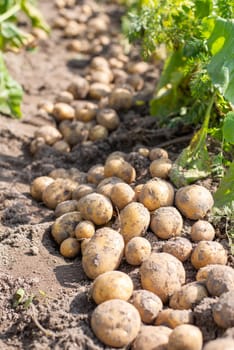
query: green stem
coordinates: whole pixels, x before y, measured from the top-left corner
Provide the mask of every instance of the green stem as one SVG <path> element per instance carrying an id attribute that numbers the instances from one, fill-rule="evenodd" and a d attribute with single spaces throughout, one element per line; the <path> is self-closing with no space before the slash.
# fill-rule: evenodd
<path id="1" fill-rule="evenodd" d="M 20 10 L 20 6 L 19 4 L 15 4 L 15 5 L 3 14 L 0 17 L 0 23 L 1 23 L 5 21 L 9 18 L 13 16 L 15 14 Z"/>

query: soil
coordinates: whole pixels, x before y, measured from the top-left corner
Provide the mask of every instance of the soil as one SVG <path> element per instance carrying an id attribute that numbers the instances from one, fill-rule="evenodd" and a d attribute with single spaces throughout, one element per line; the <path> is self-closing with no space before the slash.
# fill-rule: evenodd
<path id="1" fill-rule="evenodd" d="M 72 261 L 63 258 L 59 253 L 58 247 L 50 236 L 50 228 L 54 220 L 53 212 L 31 198 L 28 186 L 35 177 L 48 174 L 52 169 L 59 167 L 69 168 L 76 167 L 85 172 L 94 164 L 103 162 L 109 153 L 118 150 L 130 153 L 129 160 L 137 169 L 137 181 L 141 182 L 148 176 L 147 169 L 149 161 L 135 152 L 137 145 L 152 147 L 165 144 L 171 159 L 175 159 L 179 152 L 189 142 L 177 138 L 185 135 L 180 131 L 160 129 L 155 119 L 150 117 L 146 105 L 136 107 L 120 115 L 121 126 L 105 140 L 77 146 L 68 154 L 63 154 L 47 146 L 43 146 L 35 156 L 30 155 L 29 146 L 36 129 L 42 125 L 54 125 L 53 117 L 38 110 L 38 103 L 45 101 L 53 101 L 59 92 L 64 90 L 75 75 L 81 74 L 87 62 L 83 62 L 75 53 L 67 50 L 67 39 L 63 38 L 59 30 L 53 30 L 49 39 L 45 41 L 40 41 L 38 49 L 32 53 L 24 51 L 17 55 L 8 53 L 6 58 L 9 69 L 16 80 L 20 82 L 25 92 L 22 108 L 24 116 L 20 122 L 5 116 L 0 116 L 0 285 L 0 349 L 56 349 L 87 349 L 92 350 L 107 349 L 93 334 L 90 327 L 90 316 L 95 306 L 89 295 L 91 282 L 86 277 L 82 269 L 80 256 Z M 208 297 L 195 309 L 195 322 L 202 329 L 205 341 L 215 338 L 224 332 L 210 321 L 211 307 L 214 300 Z M 144 94 L 138 94 L 137 99 L 149 100 L 160 72 L 160 63 L 145 77 L 146 87 Z M 52 23 L 58 12 L 53 1 L 42 0 L 39 5 L 48 22 Z M 121 8 L 110 3 L 104 7 L 113 20 L 113 25 L 120 26 Z M 15 293 L 20 287 L 25 293 L 25 299 L 35 296 L 27 308 L 23 303 L 17 307 L 13 307 Z M 138 268 L 131 268 L 123 262 L 122 269 L 130 274 L 136 287 L 139 283 L 138 276 Z M 222 226 L 217 226 L 218 240 L 228 248 L 224 230 Z M 188 262 L 186 268 L 188 282 L 194 278 L 195 270 Z M 153 243 L 154 250 L 160 250 L 162 245 L 159 241 L 152 240 L 152 233 L 146 234 Z M 207 179 L 206 186 L 212 188 L 212 181 Z M 174 137 L 176 142 L 170 142 Z M 132 56 L 139 55 L 132 52 Z"/>

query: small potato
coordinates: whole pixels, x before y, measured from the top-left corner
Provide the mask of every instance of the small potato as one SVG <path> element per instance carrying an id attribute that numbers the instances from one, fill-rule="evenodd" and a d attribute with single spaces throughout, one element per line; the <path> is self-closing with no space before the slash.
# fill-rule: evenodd
<path id="1" fill-rule="evenodd" d="M 124 183 L 116 183 L 118 184 L 114 184 L 111 190 L 110 197 L 111 200 L 114 206 L 116 206 L 119 210 L 123 209 L 126 205 L 135 200 L 135 193 L 134 191 L 128 184 Z"/>
<path id="2" fill-rule="evenodd" d="M 134 74 L 144 74 L 149 68 L 149 64 L 146 62 L 143 61 L 139 62 L 135 62 L 137 63 L 131 62 L 130 61 L 127 67 L 127 68 L 129 72 L 129 73 Z"/>
<path id="3" fill-rule="evenodd" d="M 191 262 L 193 266 L 197 269 L 198 269 L 207 265 L 213 264 L 217 264 L 226 265 L 227 261 L 227 254 L 225 250 L 221 244 L 217 242 L 213 241 L 200 241 L 195 248 L 192 253 L 191 258 Z"/>
<path id="4" fill-rule="evenodd" d="M 97 106 L 95 103 L 87 102 L 81 107 L 76 108 L 76 119 L 80 121 L 87 122 L 89 122 L 95 119 L 97 112 Z"/>
<path id="5" fill-rule="evenodd" d="M 134 190 L 135 194 L 135 200 L 138 201 L 139 201 L 139 196 L 142 189 L 144 185 L 145 184 L 137 184 L 139 185 L 135 186 Z"/>
<path id="6" fill-rule="evenodd" d="M 223 328 L 227 328 L 234 327 L 234 292 L 233 290 L 228 292 L 221 295 L 218 300 L 216 304 L 213 305 L 213 310 L 212 308 L 213 316 L 214 320 L 219 327 Z"/>
<path id="7" fill-rule="evenodd" d="M 107 108 L 103 109 L 101 109 L 98 111 L 96 119 L 99 124 L 105 127 L 109 130 L 111 131 L 116 129 L 119 126 L 120 122 L 117 112 L 113 109 Z"/>
<path id="8" fill-rule="evenodd" d="M 97 56 L 93 58 L 90 63 L 90 67 L 94 69 L 101 69 L 105 68 L 107 69 L 109 68 L 109 64 L 106 58 L 101 56 Z"/>
<path id="9" fill-rule="evenodd" d="M 51 209 L 55 209 L 58 204 L 67 200 L 70 200 L 72 197 L 72 192 L 73 192 L 77 185 L 76 183 L 68 179 L 57 179 L 54 181 L 46 187 L 42 194 L 42 199 L 44 203 L 47 207 Z"/>
<path id="10" fill-rule="evenodd" d="M 135 181 L 136 176 L 136 172 L 134 168 L 131 164 L 121 159 L 113 159 L 106 161 L 104 168 L 104 173 L 105 177 L 113 177 L 113 176 L 121 178 L 123 181 L 129 184 Z"/>
<path id="11" fill-rule="evenodd" d="M 89 138 L 91 141 L 95 141 L 102 140 L 108 137 L 108 130 L 103 126 L 98 124 L 89 130 Z"/>
<path id="12" fill-rule="evenodd" d="M 193 312 L 190 310 L 177 310 L 168 308 L 161 311 L 159 313 L 156 319 L 155 324 L 156 325 L 163 325 L 169 327 L 173 329 L 178 326 L 184 324 L 193 324 L 194 321 L 193 316 Z"/>
<path id="13" fill-rule="evenodd" d="M 182 262 L 186 261 L 190 256 L 192 251 L 192 246 L 191 242 L 187 239 L 182 237 L 176 237 L 167 241 L 163 246 L 163 252 L 165 252 L 171 254 L 181 261 Z"/>
<path id="14" fill-rule="evenodd" d="M 88 95 L 89 89 L 90 87 L 88 82 L 87 81 L 87 80 L 80 76 L 77 76 L 75 80 L 68 85 L 67 90 L 69 92 L 73 95 L 74 99 L 84 99 Z"/>
<path id="15" fill-rule="evenodd" d="M 126 260 L 129 264 L 134 266 L 141 265 L 141 263 L 149 257 L 151 253 L 151 246 L 150 242 L 146 239 L 142 237 L 134 237 L 126 244 L 125 251 L 125 256 Z"/>
<path id="16" fill-rule="evenodd" d="M 82 220 L 84 221 L 79 222 L 75 229 L 75 235 L 78 240 L 90 238 L 95 234 L 95 226 L 92 222 L 87 220 Z"/>
<path id="17" fill-rule="evenodd" d="M 149 169 L 150 171 L 151 177 L 156 177 L 164 179 L 168 178 L 170 170 L 171 170 L 172 166 L 172 161 L 168 159 L 162 158 L 161 159 L 157 159 L 151 162 Z"/>
<path id="18" fill-rule="evenodd" d="M 55 217 L 58 217 L 69 212 L 73 212 L 77 210 L 77 200 L 69 200 L 62 202 L 57 205 L 54 213 Z"/>
<path id="19" fill-rule="evenodd" d="M 120 348 L 126 346 L 132 342 L 136 337 L 140 329 L 141 323 L 140 316 L 136 308 L 127 302 L 123 300 L 113 299 L 100 304 L 94 311 L 91 318 L 91 327 L 93 331 L 99 340 L 108 346 Z"/>
<path id="20" fill-rule="evenodd" d="M 67 23 L 66 27 L 64 29 L 64 33 L 65 37 L 71 38 L 80 35 L 84 32 L 84 28 L 82 24 L 80 24 L 73 20 L 69 20 Z"/>
<path id="21" fill-rule="evenodd" d="M 219 296 L 229 291 L 234 291 L 234 270 L 232 267 L 223 265 L 218 265 L 214 266 L 213 264 L 213 266 L 208 273 L 206 280 L 206 286 L 209 292 L 212 296 Z"/>
<path id="22" fill-rule="evenodd" d="M 111 89 L 109 85 L 101 83 L 92 83 L 90 86 L 89 92 L 89 96 L 93 99 L 98 100 L 102 99 L 104 97 L 109 95 L 111 91 Z"/>
<path id="23" fill-rule="evenodd" d="M 36 130 L 34 135 L 36 139 L 40 137 L 43 138 L 48 145 L 52 145 L 56 142 L 60 140 L 61 140 L 62 136 L 60 132 L 54 127 L 49 125 L 48 125 L 40 127 L 38 130 Z"/>
<path id="24" fill-rule="evenodd" d="M 49 173 L 49 177 L 50 177 L 54 179 L 67 179 L 69 176 L 68 170 L 63 168 L 57 168 L 53 170 Z"/>
<path id="25" fill-rule="evenodd" d="M 73 95 L 68 91 L 63 91 L 61 92 L 57 95 L 55 100 L 57 103 L 60 102 L 70 104 L 74 99 Z"/>
<path id="26" fill-rule="evenodd" d="M 158 315 L 159 313 L 162 309 L 163 305 L 161 300 L 158 296 L 153 293 L 149 291 L 145 290 L 141 289 L 143 290 L 139 290 L 133 291 L 133 296 L 132 294 L 131 302 L 136 308 L 139 312 L 141 317 L 142 322 L 149 324 L 153 323 L 153 322 Z"/>
<path id="27" fill-rule="evenodd" d="M 54 104 L 50 101 L 43 101 L 39 103 L 37 107 L 38 107 L 39 110 L 44 110 L 46 113 L 51 114 L 52 114 L 54 106 Z"/>
<path id="28" fill-rule="evenodd" d="M 89 131 L 87 127 L 87 123 L 85 123 L 78 121 L 70 121 L 66 120 L 62 122 L 61 122 L 59 126 L 59 128 L 65 140 L 69 145 L 73 146 L 88 139 Z"/>
<path id="29" fill-rule="evenodd" d="M 54 105 L 53 114 L 55 118 L 59 121 L 66 120 L 73 120 L 75 116 L 75 112 L 74 108 L 69 105 L 65 103 L 59 102 Z"/>
<path id="30" fill-rule="evenodd" d="M 36 154 L 42 146 L 46 145 L 45 144 L 45 139 L 42 137 L 38 137 L 33 140 L 32 141 L 30 145 L 30 152 L 32 155 Z"/>
<path id="31" fill-rule="evenodd" d="M 76 182 L 80 184 L 82 184 L 86 183 L 87 179 L 87 174 L 84 172 L 79 171 L 77 168 L 70 168 L 69 170 L 68 168 L 69 179 L 71 179 L 71 180 Z"/>
<path id="32" fill-rule="evenodd" d="M 81 247 L 81 254 L 83 255 L 86 248 L 91 238 L 86 238 L 88 239 L 84 239 L 80 241 Z"/>
<path id="33" fill-rule="evenodd" d="M 94 224 L 99 225 L 103 225 L 107 223 L 111 220 L 113 213 L 113 208 L 110 200 L 106 197 L 100 194 L 96 193 L 91 193 L 81 198 L 78 202 L 78 209 L 81 213 L 81 214 L 84 219 L 92 221 Z"/>
<path id="34" fill-rule="evenodd" d="M 126 273 L 119 271 L 108 271 L 98 276 L 94 281 L 92 287 L 92 292 L 91 290 L 92 297 L 97 305 L 111 299 L 119 299 L 127 301 L 129 300 L 133 292 L 133 283 L 130 277 Z"/>
<path id="35" fill-rule="evenodd" d="M 110 154 L 109 155 L 106 159 L 105 163 L 106 163 L 113 159 L 118 159 L 125 160 L 126 158 L 126 153 L 120 151 L 116 151 L 114 152 L 113 152 Z"/>
<path id="36" fill-rule="evenodd" d="M 215 232 L 214 227 L 207 221 L 203 220 L 199 220 L 193 224 L 191 228 L 191 231 L 190 235 L 191 239 L 195 242 L 203 241 L 208 240 L 206 241 L 211 241 L 213 240 L 215 236 Z"/>
<path id="37" fill-rule="evenodd" d="M 175 198 L 175 205 L 185 217 L 194 220 L 198 220 L 204 218 L 208 211 L 213 207 L 214 201 L 211 193 L 209 190 L 202 186 L 194 184 L 195 185 L 190 185 L 180 188 L 177 192 Z"/>
<path id="38" fill-rule="evenodd" d="M 154 293 L 160 297 L 163 303 L 167 302 L 168 298 L 175 292 L 181 289 L 181 285 L 185 283 L 185 271 L 182 263 L 178 259 L 171 255 L 166 253 L 152 253 L 148 259 L 143 262 L 140 268 L 140 273 L 141 283 L 143 288 L 150 291 Z"/>
<path id="39" fill-rule="evenodd" d="M 76 238 L 68 237 L 70 238 L 66 238 L 61 244 L 60 247 L 60 251 L 61 255 L 65 257 L 66 258 L 74 258 L 79 254 L 80 250 L 80 244 L 77 240 Z"/>
<path id="40" fill-rule="evenodd" d="M 64 214 L 56 219 L 51 229 L 51 233 L 55 241 L 59 244 L 60 244 L 66 239 L 70 237 L 75 237 L 75 228 L 77 225 L 82 219 L 82 218 L 79 212 L 75 211 Z"/>
<path id="41" fill-rule="evenodd" d="M 90 73 L 91 75 L 91 81 L 93 82 L 97 82 L 106 84 L 110 84 L 112 82 L 113 78 L 113 74 L 109 68 L 104 68 L 100 69 L 100 68 L 98 69 L 92 69 Z"/>
<path id="42" fill-rule="evenodd" d="M 126 110 L 130 109 L 133 103 L 133 96 L 131 92 L 128 89 L 120 87 L 116 87 L 111 93 L 109 97 L 109 104 L 111 108 L 119 110 L 119 109 L 123 109 Z"/>
<path id="43" fill-rule="evenodd" d="M 95 166 L 91 167 L 87 173 L 87 181 L 90 183 L 94 183 L 92 184 L 98 185 L 104 178 L 104 166 L 101 164 L 96 164 Z"/>
<path id="44" fill-rule="evenodd" d="M 159 159 L 168 159 L 168 155 L 167 151 L 161 148 L 156 148 L 158 147 L 151 149 L 149 153 L 149 159 L 152 161 Z"/>
<path id="45" fill-rule="evenodd" d="M 129 76 L 126 82 L 127 82 L 127 84 L 131 85 L 134 89 L 136 91 L 142 90 L 142 89 L 144 86 L 144 81 L 140 75 L 138 74 L 134 74 Z"/>
<path id="46" fill-rule="evenodd" d="M 42 177 L 38 177 L 32 181 L 30 188 L 30 193 L 33 198 L 38 201 L 41 201 L 42 199 L 42 194 L 43 192 L 46 188 L 49 185 L 54 181 L 51 177 L 45 176 L 40 176 Z"/>
<path id="47" fill-rule="evenodd" d="M 183 220 L 181 215 L 177 209 L 173 207 L 169 206 L 167 207 L 163 207 L 159 208 L 152 213 L 150 225 L 151 230 L 155 233 L 156 236 L 163 239 L 167 239 L 171 238 L 175 236 L 180 236 L 183 226 Z"/>
<path id="48" fill-rule="evenodd" d="M 84 252 L 82 260 L 82 265 L 84 270 L 86 274 L 90 279 L 94 279 L 98 276 L 105 272 L 110 271 L 117 269 L 121 261 L 123 255 L 124 247 L 124 242 L 122 236 L 116 231 L 110 228 L 106 227 L 98 230 L 96 232 L 89 242 Z"/>
<path id="49" fill-rule="evenodd" d="M 169 337 L 168 346 L 167 350 L 200 350 L 202 349 L 203 339 L 202 333 L 198 327 L 192 325 L 184 324 L 185 325 L 180 325 L 175 328 L 172 332 Z"/>
<path id="50" fill-rule="evenodd" d="M 147 181 L 142 188 L 142 189 L 139 195 L 139 201 L 150 211 L 156 210 L 157 209 L 161 207 L 170 206 L 173 204 L 174 198 L 174 190 L 171 184 L 170 183 L 158 178 L 154 178 L 154 179 Z"/>
<path id="51" fill-rule="evenodd" d="M 145 147 L 139 147 L 137 150 L 138 153 L 142 156 L 146 158 L 148 158 L 149 154 L 149 149 Z"/>
<path id="52" fill-rule="evenodd" d="M 78 200 L 87 195 L 88 194 L 93 193 L 95 190 L 95 185 L 93 184 L 88 183 L 86 184 L 82 184 L 78 186 L 77 187 L 73 192 L 72 195 L 72 199 Z"/>
<path id="53" fill-rule="evenodd" d="M 138 334 L 132 345 L 131 349 L 134 350 L 167 350 L 167 345 L 170 333 L 172 332 L 168 327 L 162 326 L 150 326 L 142 325 Z"/>
<path id="54" fill-rule="evenodd" d="M 65 140 L 62 140 L 58 141 L 53 144 L 53 148 L 58 151 L 60 152 L 67 153 L 71 151 L 69 150 L 71 150 L 69 145 Z"/>
<path id="55" fill-rule="evenodd" d="M 111 177 L 107 177 L 100 182 L 97 187 L 97 192 L 109 198 L 110 198 L 112 188 L 115 184 L 119 183 L 123 183 L 123 180 L 117 177 L 113 177 L 115 176 Z"/>
<path id="56" fill-rule="evenodd" d="M 213 340 L 206 343 L 203 349 L 204 350 L 220 350 L 218 349 L 225 350 L 233 350 L 234 348 L 234 340 L 231 338 L 220 338 Z"/>
<path id="57" fill-rule="evenodd" d="M 146 231 L 149 225 L 150 221 L 150 215 L 149 211 L 145 208 L 143 204 L 135 202 L 131 202 L 133 203 L 130 203 L 121 210 L 120 215 L 120 231 L 126 243 L 131 239 L 134 237 L 138 236 L 142 236 Z"/>

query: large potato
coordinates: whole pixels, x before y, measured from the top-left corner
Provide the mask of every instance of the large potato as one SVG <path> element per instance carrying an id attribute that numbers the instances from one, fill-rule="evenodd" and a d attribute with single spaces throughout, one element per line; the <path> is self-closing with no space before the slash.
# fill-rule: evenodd
<path id="1" fill-rule="evenodd" d="M 32 181 L 30 188 L 30 193 L 33 198 L 38 201 L 41 201 L 43 192 L 46 188 L 49 185 L 55 180 L 50 177 L 46 176 L 40 176 L 42 177 L 38 177 Z"/>
<path id="2" fill-rule="evenodd" d="M 156 319 L 155 324 L 156 325 L 163 325 L 169 327 L 173 329 L 179 325 L 186 324 L 193 324 L 194 320 L 193 314 L 192 310 L 177 310 L 168 308 L 161 311 L 160 311 Z"/>
<path id="3" fill-rule="evenodd" d="M 213 266 L 208 273 L 206 280 L 206 286 L 209 292 L 212 296 L 220 296 L 220 295 L 229 291 L 234 291 L 234 270 L 233 268 L 229 266 L 219 265 L 213 265 Z"/>
<path id="4" fill-rule="evenodd" d="M 234 327 L 234 292 L 233 290 L 226 293 L 222 294 L 216 304 L 214 304 L 212 312 L 213 312 L 213 316 L 214 320 L 219 327 L 223 328 L 227 328 Z"/>
<path id="5" fill-rule="evenodd" d="M 76 236 L 75 235 L 75 228 L 78 223 L 82 220 L 81 214 L 79 212 L 75 211 L 76 212 L 71 212 L 64 214 L 56 219 L 51 229 L 51 233 L 53 237 L 58 244 L 60 244 L 67 238 Z"/>
<path id="6" fill-rule="evenodd" d="M 173 207 L 169 206 L 170 207 L 163 207 L 159 208 L 153 212 L 151 217 L 150 226 L 151 230 L 160 238 L 164 239 L 168 239 L 173 237 L 176 236 L 180 236 L 183 226 L 183 220 L 181 215 L 177 209 Z"/>
<path id="7" fill-rule="evenodd" d="M 202 349 L 203 339 L 202 333 L 198 327 L 192 325 L 184 324 L 185 325 L 180 325 L 175 328 L 172 332 L 169 337 L 168 346 L 167 350 L 200 350 Z"/>
<path id="8" fill-rule="evenodd" d="M 114 299 L 113 300 L 109 300 L 97 306 L 92 315 L 91 320 L 91 326 L 93 331 L 99 340 L 103 342 L 105 345 L 118 348 L 126 346 L 132 342 L 136 337 L 140 329 L 141 323 L 140 316 L 136 308 L 124 300 Z"/>
<path id="9" fill-rule="evenodd" d="M 86 274 L 90 279 L 94 279 L 101 274 L 105 272 L 110 271 L 117 269 L 121 261 L 123 255 L 124 249 L 124 241 L 122 236 L 116 231 L 110 228 L 105 227 L 98 230 L 90 240 L 84 252 L 82 260 L 82 265 L 84 270 Z"/>
<path id="10" fill-rule="evenodd" d="M 135 292 L 134 290 L 131 300 L 131 302 L 136 308 L 139 312 L 141 317 L 142 322 L 149 324 L 153 323 L 153 322 L 158 315 L 158 314 L 162 309 L 163 305 L 161 300 L 158 296 L 151 292 L 146 290 L 136 290 Z"/>
<path id="11" fill-rule="evenodd" d="M 135 181 L 136 176 L 136 172 L 134 168 L 134 167 L 131 166 L 131 164 L 125 161 L 120 158 L 121 159 L 113 159 L 106 161 L 104 168 L 104 173 L 105 177 L 118 177 L 124 181 L 125 182 L 129 184 Z"/>
<path id="12" fill-rule="evenodd" d="M 197 269 L 198 269 L 207 265 L 214 264 L 218 264 L 225 265 L 227 262 L 227 254 L 225 250 L 221 244 L 215 241 L 200 241 L 195 248 L 191 256 L 191 262 L 193 266 Z"/>
<path id="13" fill-rule="evenodd" d="M 47 207 L 51 209 L 55 209 L 58 204 L 67 200 L 70 200 L 72 197 L 72 192 L 73 192 L 77 185 L 76 183 L 68 179 L 57 179 L 54 181 L 46 187 L 42 194 L 42 199 L 44 203 Z"/>
<path id="14" fill-rule="evenodd" d="M 150 326 L 142 325 L 140 331 L 137 336 L 132 345 L 131 349 L 134 350 L 167 350 L 167 346 L 169 337 L 172 331 L 167 327 L 163 326 Z"/>

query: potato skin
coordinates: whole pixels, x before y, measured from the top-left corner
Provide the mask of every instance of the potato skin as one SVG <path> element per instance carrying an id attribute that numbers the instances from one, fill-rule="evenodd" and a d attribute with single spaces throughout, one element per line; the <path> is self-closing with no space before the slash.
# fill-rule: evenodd
<path id="1" fill-rule="evenodd" d="M 76 183 L 68 179 L 56 179 L 56 180 L 46 187 L 42 194 L 42 199 L 44 203 L 47 207 L 51 209 L 55 209 L 58 204 L 67 200 L 70 200 L 72 197 L 72 193 L 76 187 L 77 185 Z"/>
<path id="2" fill-rule="evenodd" d="M 207 275 L 206 281 L 205 281 L 207 289 L 212 296 L 220 296 L 220 295 L 229 291 L 234 291 L 234 270 L 232 267 L 223 265 L 214 265 L 210 270 Z"/>
<path id="3" fill-rule="evenodd" d="M 70 237 L 68 238 L 67 238 L 61 243 L 60 247 L 60 251 L 61 255 L 65 257 L 66 258 L 74 258 L 79 254 L 80 250 L 80 244 L 77 240 L 76 238 Z"/>
<path id="4" fill-rule="evenodd" d="M 31 184 L 30 189 L 30 193 L 33 198 L 38 201 L 41 201 L 42 199 L 42 194 L 46 187 L 51 184 L 54 180 L 50 177 L 46 176 L 43 176 L 35 178 Z"/>
<path id="5" fill-rule="evenodd" d="M 227 261 L 227 254 L 225 250 L 221 244 L 215 241 L 200 241 L 195 248 L 191 256 L 191 262 L 193 266 L 197 269 L 199 269 L 207 265 L 213 264 L 217 264 L 226 265 Z"/>
<path id="6" fill-rule="evenodd" d="M 155 294 L 149 291 L 145 290 L 141 289 L 143 290 L 139 290 L 133 291 L 133 296 L 132 294 L 131 302 L 136 308 L 139 312 L 141 317 L 142 322 L 146 323 L 147 324 L 152 324 L 155 319 L 158 315 L 158 313 L 162 310 L 163 306 L 161 299 Z"/>
<path id="7" fill-rule="evenodd" d="M 203 339 L 202 334 L 199 328 L 195 326 L 186 324 L 178 326 L 177 326 L 172 332 L 169 337 L 168 346 L 168 350 L 201 350 L 202 348 Z"/>
<path id="8" fill-rule="evenodd" d="M 136 173 L 135 169 L 131 166 L 131 164 L 121 159 L 111 159 L 106 162 L 104 168 L 104 173 L 105 177 L 118 177 L 128 184 L 134 182 L 136 177 Z"/>
<path id="9" fill-rule="evenodd" d="M 77 200 L 77 201 L 81 198 L 87 195 L 88 194 L 93 193 L 95 191 L 95 187 L 94 184 L 86 183 L 88 184 L 82 184 L 78 185 L 76 189 L 73 191 L 72 195 L 72 199 Z"/>
<path id="10" fill-rule="evenodd" d="M 193 241 L 196 242 L 204 240 L 212 241 L 213 240 L 215 236 L 215 232 L 214 227 L 207 221 L 203 220 L 199 220 L 193 224 L 191 228 L 190 236 Z"/>
<path id="11" fill-rule="evenodd" d="M 119 210 L 123 209 L 126 205 L 135 200 L 135 193 L 133 189 L 128 184 L 124 183 L 118 183 L 114 185 L 113 186 L 111 190 L 110 197 L 110 198 L 112 202 Z"/>
<path id="12" fill-rule="evenodd" d="M 86 274 L 90 279 L 94 279 L 101 274 L 105 272 L 110 271 L 117 269 L 121 261 L 123 255 L 124 247 L 124 241 L 122 236 L 116 231 L 110 228 L 105 227 L 96 231 L 95 235 L 91 238 L 83 253 L 82 264 L 84 270 Z"/>
<path id="13" fill-rule="evenodd" d="M 204 350 L 220 350 L 218 349 L 227 350 L 233 350 L 234 348 L 234 340 L 231 338 L 220 338 L 207 342 L 203 349 Z"/>
<path id="14" fill-rule="evenodd" d="M 150 160 L 153 161 L 157 159 L 168 159 L 168 154 L 166 150 L 161 148 L 155 147 L 150 150 L 149 157 Z"/>
<path id="15" fill-rule="evenodd" d="M 181 261 L 182 262 L 186 261 L 190 256 L 192 251 L 192 246 L 191 242 L 187 239 L 183 237 L 174 237 L 176 238 L 169 239 L 163 246 L 163 252 L 165 252 L 171 254 Z"/>
<path id="16" fill-rule="evenodd" d="M 150 326 L 142 325 L 140 331 L 137 336 L 132 345 L 131 349 L 134 350 L 167 350 L 167 345 L 169 337 L 172 331 L 167 327 L 163 326 Z"/>
<path id="17" fill-rule="evenodd" d="M 173 329 L 179 325 L 186 324 L 193 324 L 194 320 L 193 318 L 193 314 L 192 310 L 188 309 L 189 310 L 180 310 L 168 308 L 169 309 L 164 309 L 160 311 L 155 321 L 155 325 L 163 325 L 169 327 Z"/>
<path id="18" fill-rule="evenodd" d="M 97 192 L 109 198 L 110 198 L 112 188 L 115 184 L 120 183 L 124 183 L 123 180 L 118 177 L 112 176 L 114 177 L 108 177 L 104 179 L 98 184 L 97 188 Z"/>
<path id="19" fill-rule="evenodd" d="M 58 129 L 55 128 L 55 127 L 48 125 L 47 125 L 39 128 L 35 133 L 35 138 L 37 138 L 42 137 L 48 145 L 52 145 L 56 142 L 62 139 L 62 136 Z"/>
<path id="20" fill-rule="evenodd" d="M 87 239 L 92 237 L 95 233 L 95 226 L 91 221 L 85 220 L 81 220 L 77 225 L 75 229 L 75 235 L 78 240 Z"/>
<path id="21" fill-rule="evenodd" d="M 61 244 L 66 238 L 75 236 L 75 228 L 78 223 L 82 220 L 81 214 L 79 212 L 75 211 L 76 212 L 71 212 L 64 214 L 56 219 L 52 226 L 51 231 L 51 233 L 53 237 L 58 244 Z"/>
<path id="22" fill-rule="evenodd" d="M 114 299 L 104 302 L 97 306 L 92 315 L 91 320 L 91 327 L 93 331 L 99 340 L 103 342 L 105 345 L 119 348 L 125 346 L 129 344 L 134 340 L 138 333 L 140 329 L 141 323 L 140 316 L 136 308 L 124 300 Z"/>
<path id="23" fill-rule="evenodd" d="M 151 245 L 149 241 L 146 238 L 142 237 L 134 237 L 126 244 L 125 249 L 125 257 L 127 262 L 131 265 L 135 266 L 139 265 L 150 256 L 151 252 Z"/>
<path id="24" fill-rule="evenodd" d="M 161 159 L 157 159 L 151 162 L 149 169 L 150 171 L 151 177 L 158 177 L 164 179 L 168 178 L 170 170 L 171 170 L 172 166 L 172 161 L 168 159 L 163 158 Z"/>
<path id="25" fill-rule="evenodd" d="M 234 327 L 234 290 L 233 290 L 226 293 L 222 294 L 216 304 L 214 304 L 212 311 L 214 320 L 219 327 L 223 328 L 227 328 Z"/>
<path id="26" fill-rule="evenodd" d="M 63 202 L 62 202 L 57 205 L 54 213 L 55 217 L 58 217 L 66 213 L 76 211 L 77 207 L 77 201 L 75 200 L 68 200 Z"/>
<path id="27" fill-rule="evenodd" d="M 173 207 L 169 206 L 170 207 L 162 207 L 157 209 L 152 213 L 151 218 L 150 226 L 151 230 L 155 233 L 155 235 L 163 239 L 167 239 L 171 238 L 175 236 L 180 236 L 183 226 L 183 220 L 181 215 L 177 209 Z"/>

